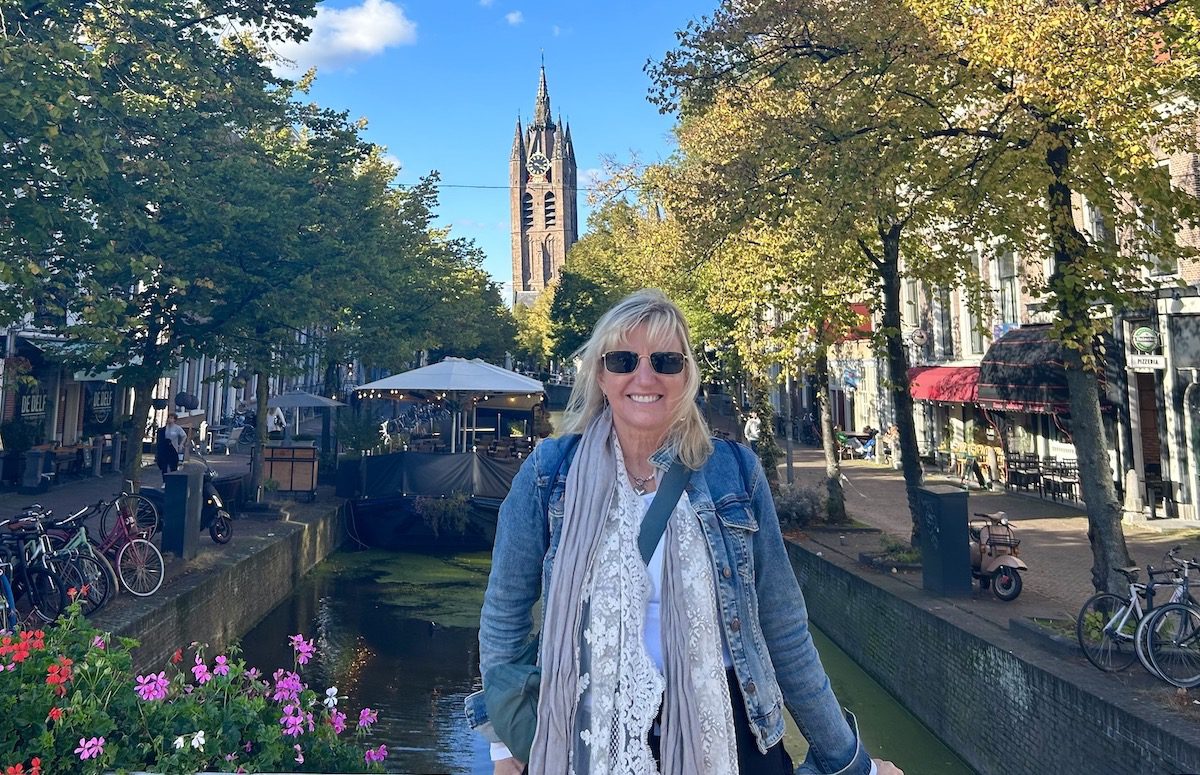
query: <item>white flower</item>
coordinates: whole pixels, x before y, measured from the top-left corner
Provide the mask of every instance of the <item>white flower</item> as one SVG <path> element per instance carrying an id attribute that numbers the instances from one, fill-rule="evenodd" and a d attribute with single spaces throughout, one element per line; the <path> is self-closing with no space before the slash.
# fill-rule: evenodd
<path id="1" fill-rule="evenodd" d="M 178 736 L 174 741 L 174 747 L 177 749 L 182 749 L 185 744 L 185 736 Z"/>
<path id="2" fill-rule="evenodd" d="M 335 686 L 327 689 L 326 693 L 326 697 L 323 701 L 324 705 L 331 710 L 335 709 L 338 702 L 337 691 L 337 687 Z"/>
<path id="3" fill-rule="evenodd" d="M 192 739 L 192 747 L 198 749 L 202 749 L 205 743 L 205 734 L 203 730 L 199 730 Z"/>

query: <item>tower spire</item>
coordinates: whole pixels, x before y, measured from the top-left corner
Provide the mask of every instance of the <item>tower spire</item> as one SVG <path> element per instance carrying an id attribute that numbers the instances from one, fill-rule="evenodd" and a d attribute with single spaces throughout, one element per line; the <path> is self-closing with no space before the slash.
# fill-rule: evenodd
<path id="1" fill-rule="evenodd" d="M 550 104 L 546 79 L 544 64 L 540 68 L 540 75 L 533 122 L 531 127 L 540 129 L 551 128 L 554 126 L 551 116 Z"/>
<path id="2" fill-rule="evenodd" d="M 516 159 L 523 159 L 525 155 L 525 148 L 522 129 L 519 114 L 517 119 L 513 144 L 511 158 Z"/>

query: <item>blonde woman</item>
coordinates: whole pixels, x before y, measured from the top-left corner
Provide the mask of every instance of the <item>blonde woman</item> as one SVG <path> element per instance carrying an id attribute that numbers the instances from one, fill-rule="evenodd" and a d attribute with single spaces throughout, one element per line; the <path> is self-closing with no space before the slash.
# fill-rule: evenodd
<path id="1" fill-rule="evenodd" d="M 764 474 L 754 455 L 742 445 L 712 439 L 696 403 L 699 379 L 683 314 L 660 291 L 642 290 L 619 302 L 599 320 L 589 341 L 577 352 L 578 374 L 565 414 L 564 435 L 540 444 L 518 474 L 502 507 L 480 627 L 480 661 L 485 680 L 490 667 L 514 660 L 532 632 L 534 604 L 543 599 L 537 724 L 527 769 L 501 742 L 493 742 L 495 773 L 663 775 L 784 775 L 794 768 L 782 744 L 785 706 L 811 743 L 800 773 L 897 774 L 892 764 L 872 761 L 859 740 L 853 717 L 839 708 L 811 639 L 803 599 L 790 565 Z M 667 469 L 676 458 L 693 471 L 648 565 L 637 548 L 640 523 Z M 477 708 L 474 720 L 487 731 L 485 709 Z"/>

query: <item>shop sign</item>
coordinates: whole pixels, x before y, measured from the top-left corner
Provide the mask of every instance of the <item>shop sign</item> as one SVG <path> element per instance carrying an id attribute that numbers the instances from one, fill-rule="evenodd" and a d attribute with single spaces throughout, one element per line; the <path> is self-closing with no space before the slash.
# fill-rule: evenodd
<path id="1" fill-rule="evenodd" d="M 1153 352 L 1159 348 L 1161 341 L 1159 334 L 1156 330 L 1148 326 L 1140 326 L 1133 331 L 1131 337 L 1131 342 L 1134 348 L 1142 353 L 1149 353 Z"/>
<path id="2" fill-rule="evenodd" d="M 1136 370 L 1164 370 L 1166 367 L 1166 357 L 1161 355 L 1129 354 L 1127 358 L 1129 368 Z"/>
<path id="3" fill-rule="evenodd" d="M 108 382 L 87 382 L 84 388 L 84 434 L 91 434 L 111 432 L 115 394 L 115 384 Z"/>
<path id="4" fill-rule="evenodd" d="M 39 421 L 45 418 L 48 394 L 42 385 L 38 385 L 21 389 L 18 393 L 15 415 L 23 420 L 30 421 Z"/>

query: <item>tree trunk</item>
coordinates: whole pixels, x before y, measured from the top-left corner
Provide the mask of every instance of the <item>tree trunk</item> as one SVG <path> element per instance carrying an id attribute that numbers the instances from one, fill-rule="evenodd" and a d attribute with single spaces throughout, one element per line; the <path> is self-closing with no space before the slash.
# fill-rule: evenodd
<path id="1" fill-rule="evenodd" d="M 268 437 L 268 409 L 269 385 L 268 376 L 263 370 L 257 370 L 255 374 L 256 382 L 256 407 L 255 444 L 252 451 L 251 474 L 251 490 L 254 494 L 255 502 L 262 502 L 262 491 L 264 483 L 263 472 L 263 460 L 264 450 Z"/>
<path id="2" fill-rule="evenodd" d="M 837 441 L 834 434 L 834 425 L 828 390 L 829 374 L 827 351 L 822 351 L 816 362 L 816 384 L 817 382 L 822 447 L 825 459 L 826 512 L 830 522 L 838 523 L 848 521 L 845 505 L 844 491 L 841 481 L 840 461 L 837 449 Z"/>
<path id="3" fill-rule="evenodd" d="M 127 457 L 123 472 L 123 480 L 132 483 L 131 492 L 137 492 L 139 488 L 143 456 L 143 441 L 147 431 L 153 391 L 157 383 L 156 379 L 133 384 L 134 402 L 132 410 L 132 421 L 127 442 Z"/>
<path id="4" fill-rule="evenodd" d="M 1108 457 L 1108 446 L 1100 413 L 1098 371 L 1101 367 L 1102 354 L 1096 352 L 1090 300 L 1086 285 L 1076 282 L 1077 268 L 1090 248 L 1075 226 L 1067 174 L 1070 167 L 1072 141 L 1065 126 L 1049 125 L 1049 133 L 1053 139 L 1046 152 L 1046 162 L 1052 177 L 1047 189 L 1049 232 L 1056 265 L 1049 281 L 1066 338 L 1073 346 L 1064 345 L 1064 369 L 1069 392 L 1072 438 L 1079 466 L 1079 478 L 1089 523 L 1088 535 L 1093 555 L 1092 579 L 1095 590 L 1124 594 L 1128 585 L 1113 569 L 1132 565 L 1123 533 L 1121 505 L 1118 500 Z"/>
<path id="5" fill-rule="evenodd" d="M 909 363 L 901 328 L 900 273 L 899 269 L 901 225 L 893 224 L 888 229 L 880 228 L 883 253 L 879 266 L 882 284 L 883 309 L 882 318 L 886 357 L 899 441 L 902 469 L 912 521 L 911 544 L 915 547 L 920 546 L 920 516 L 917 489 L 923 484 L 923 474 L 918 450 L 912 398 L 908 373 Z"/>

